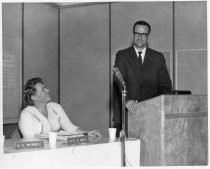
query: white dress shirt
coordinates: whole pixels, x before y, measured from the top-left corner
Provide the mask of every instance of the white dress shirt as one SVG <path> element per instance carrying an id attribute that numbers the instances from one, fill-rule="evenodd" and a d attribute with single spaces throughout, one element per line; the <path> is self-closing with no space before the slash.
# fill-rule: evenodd
<path id="1" fill-rule="evenodd" d="M 134 45 L 134 47 L 137 57 L 139 57 L 139 53 L 137 52 L 143 52 L 141 54 L 142 62 L 143 64 L 144 60 L 146 51 L 146 47 L 142 50 L 138 50 Z"/>

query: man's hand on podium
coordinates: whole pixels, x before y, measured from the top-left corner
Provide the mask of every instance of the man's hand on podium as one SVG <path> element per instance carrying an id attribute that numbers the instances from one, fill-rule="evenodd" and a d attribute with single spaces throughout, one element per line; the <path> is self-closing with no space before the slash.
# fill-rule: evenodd
<path id="1" fill-rule="evenodd" d="M 132 113 L 136 113 L 136 105 L 138 102 L 133 100 L 129 100 L 126 104 L 126 108 Z"/>

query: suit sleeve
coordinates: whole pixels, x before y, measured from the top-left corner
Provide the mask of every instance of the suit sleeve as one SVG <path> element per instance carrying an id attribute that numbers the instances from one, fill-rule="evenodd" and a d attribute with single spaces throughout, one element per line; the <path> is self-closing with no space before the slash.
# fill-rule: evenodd
<path id="1" fill-rule="evenodd" d="M 113 66 L 118 67 L 119 70 L 123 77 L 124 81 L 126 80 L 126 66 L 125 59 L 121 53 L 119 52 L 117 52 L 115 61 L 115 65 Z"/>
<path id="2" fill-rule="evenodd" d="M 166 65 L 164 56 L 162 55 L 160 63 L 160 67 L 158 75 L 158 95 L 165 94 L 171 94 L 172 92 L 172 86 L 171 81 Z"/>

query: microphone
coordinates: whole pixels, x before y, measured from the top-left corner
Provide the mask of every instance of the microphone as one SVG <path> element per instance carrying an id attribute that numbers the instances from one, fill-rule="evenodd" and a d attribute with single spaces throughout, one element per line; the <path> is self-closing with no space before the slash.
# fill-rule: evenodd
<path id="1" fill-rule="evenodd" d="M 113 67 L 113 71 L 114 75 L 120 82 L 124 87 L 125 84 L 125 80 L 124 82 L 123 77 L 121 73 L 118 68 L 119 67 Z"/>

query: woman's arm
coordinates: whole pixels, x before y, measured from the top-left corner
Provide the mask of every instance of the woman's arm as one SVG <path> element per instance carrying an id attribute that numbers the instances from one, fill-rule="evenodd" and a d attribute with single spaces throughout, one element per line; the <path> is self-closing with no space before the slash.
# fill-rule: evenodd
<path id="1" fill-rule="evenodd" d="M 61 127 L 64 131 L 68 131 L 73 133 L 78 132 L 83 132 L 83 130 L 78 127 L 79 126 L 74 125 L 66 114 L 61 105 L 57 104 L 56 107 L 57 113 L 59 114 L 60 118 L 60 123 Z"/>
<path id="2" fill-rule="evenodd" d="M 35 126 L 34 127 L 33 119 L 31 115 L 28 111 L 22 111 L 20 116 L 19 125 L 20 130 L 24 138 L 31 138 L 35 137 L 35 133 L 36 135 L 34 128 L 35 127 L 37 127 Z M 37 129 L 41 127 L 39 126 L 37 126 L 38 127 Z"/>

